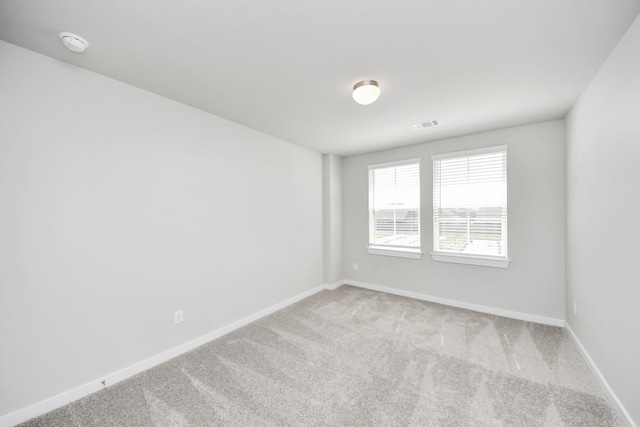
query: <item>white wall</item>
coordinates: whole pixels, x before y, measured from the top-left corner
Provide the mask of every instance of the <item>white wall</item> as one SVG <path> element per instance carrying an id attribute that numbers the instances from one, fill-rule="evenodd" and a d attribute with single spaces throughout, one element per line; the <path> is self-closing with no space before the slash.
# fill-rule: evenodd
<path id="1" fill-rule="evenodd" d="M 567 120 L 567 321 L 618 398 L 636 423 L 640 425 L 640 370 L 637 365 L 640 358 L 640 282 L 638 270 L 640 251 L 640 96 L 640 19 L 638 17 L 571 111 Z M 577 316 L 573 312 L 574 300 L 578 308 Z"/>
<path id="2" fill-rule="evenodd" d="M 345 279 L 451 300 L 553 319 L 563 319 L 565 290 L 564 219 L 564 125 L 562 120 L 507 129 L 346 158 L 343 167 L 344 190 L 344 267 Z M 508 144 L 508 234 L 509 256 L 512 261 L 508 269 L 502 269 L 432 261 L 432 166 L 431 155 L 497 145 Z M 368 184 L 367 165 L 404 159 L 421 157 L 421 238 L 424 255 L 421 260 L 405 259 L 368 254 Z M 351 267 L 355 261 L 358 265 L 357 272 Z"/>
<path id="3" fill-rule="evenodd" d="M 0 41 L 0 338 L 0 416 L 7 414 L 154 355 L 322 284 L 322 159 L 320 155 L 175 102 Z M 184 308 L 185 323 L 173 326 L 173 310 Z"/>
<path id="4" fill-rule="evenodd" d="M 323 154 L 323 210 L 324 250 L 324 280 L 326 284 L 333 285 L 342 279 L 342 184 L 342 158 L 332 154 Z"/>

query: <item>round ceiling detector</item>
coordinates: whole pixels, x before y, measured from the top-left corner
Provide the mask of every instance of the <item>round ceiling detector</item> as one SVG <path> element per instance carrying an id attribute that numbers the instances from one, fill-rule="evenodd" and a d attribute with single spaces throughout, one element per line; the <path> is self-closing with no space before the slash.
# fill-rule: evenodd
<path id="1" fill-rule="evenodd" d="M 67 32 L 60 32 L 59 36 L 65 46 L 70 50 L 77 53 L 82 53 L 89 47 L 89 43 L 83 38 L 75 34 Z"/>
<path id="2" fill-rule="evenodd" d="M 355 84 L 353 88 L 353 99 L 359 104 L 364 105 L 368 105 L 376 101 L 380 94 L 380 90 L 377 81 L 373 80 L 364 80 Z"/>

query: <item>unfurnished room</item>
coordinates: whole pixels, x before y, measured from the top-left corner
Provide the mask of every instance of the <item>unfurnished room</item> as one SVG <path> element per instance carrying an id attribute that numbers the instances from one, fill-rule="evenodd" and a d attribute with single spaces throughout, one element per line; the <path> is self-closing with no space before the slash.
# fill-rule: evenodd
<path id="1" fill-rule="evenodd" d="M 0 426 L 538 426 L 637 427 L 640 423 L 640 283 L 636 266 L 640 257 L 640 0 L 332 1 L 149 1 L 0 0 Z"/>

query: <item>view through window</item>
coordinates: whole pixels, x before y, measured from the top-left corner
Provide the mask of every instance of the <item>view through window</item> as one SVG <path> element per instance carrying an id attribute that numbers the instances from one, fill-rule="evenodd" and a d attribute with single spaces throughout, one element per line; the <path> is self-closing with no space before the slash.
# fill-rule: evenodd
<path id="1" fill-rule="evenodd" d="M 398 249 L 420 249 L 420 159 L 412 159 L 405 161 L 369 166 L 369 242 L 371 247 L 388 247 Z"/>
<path id="2" fill-rule="evenodd" d="M 506 146 L 433 156 L 434 187 L 433 200 L 434 253 L 453 254 L 467 256 L 476 256 L 507 259 L 507 155 Z"/>

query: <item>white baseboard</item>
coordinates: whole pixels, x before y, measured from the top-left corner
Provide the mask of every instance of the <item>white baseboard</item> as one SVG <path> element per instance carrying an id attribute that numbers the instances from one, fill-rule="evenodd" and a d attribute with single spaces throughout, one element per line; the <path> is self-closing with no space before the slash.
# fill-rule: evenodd
<path id="1" fill-rule="evenodd" d="M 559 319 L 524 313 L 470 303 L 413 292 L 351 280 L 345 278 L 344 284 L 397 295 L 416 299 L 470 310 L 505 317 L 558 327 L 565 327 L 565 320 Z"/>
<path id="2" fill-rule="evenodd" d="M 629 427 L 637 427 L 637 426 L 607 382 L 595 363 L 578 338 L 567 322 L 565 329 L 583 357 L 595 377 L 598 381 L 603 391 L 611 403 L 617 410 L 621 418 L 626 422 Z"/>
<path id="3" fill-rule="evenodd" d="M 344 280 L 340 280 L 332 284 L 329 284 L 325 285 L 325 289 L 332 290 L 334 290 L 341 286 L 345 283 Z"/>
<path id="4" fill-rule="evenodd" d="M 341 285 L 342 280 L 331 285 L 323 284 L 232 323 L 159 354 L 139 362 L 135 364 L 87 383 L 27 407 L 0 417 L 0 427 L 11 427 L 35 417 L 39 416 L 98 391 L 158 365 L 211 341 L 250 323 L 299 301 L 325 289 L 334 289 Z"/>

